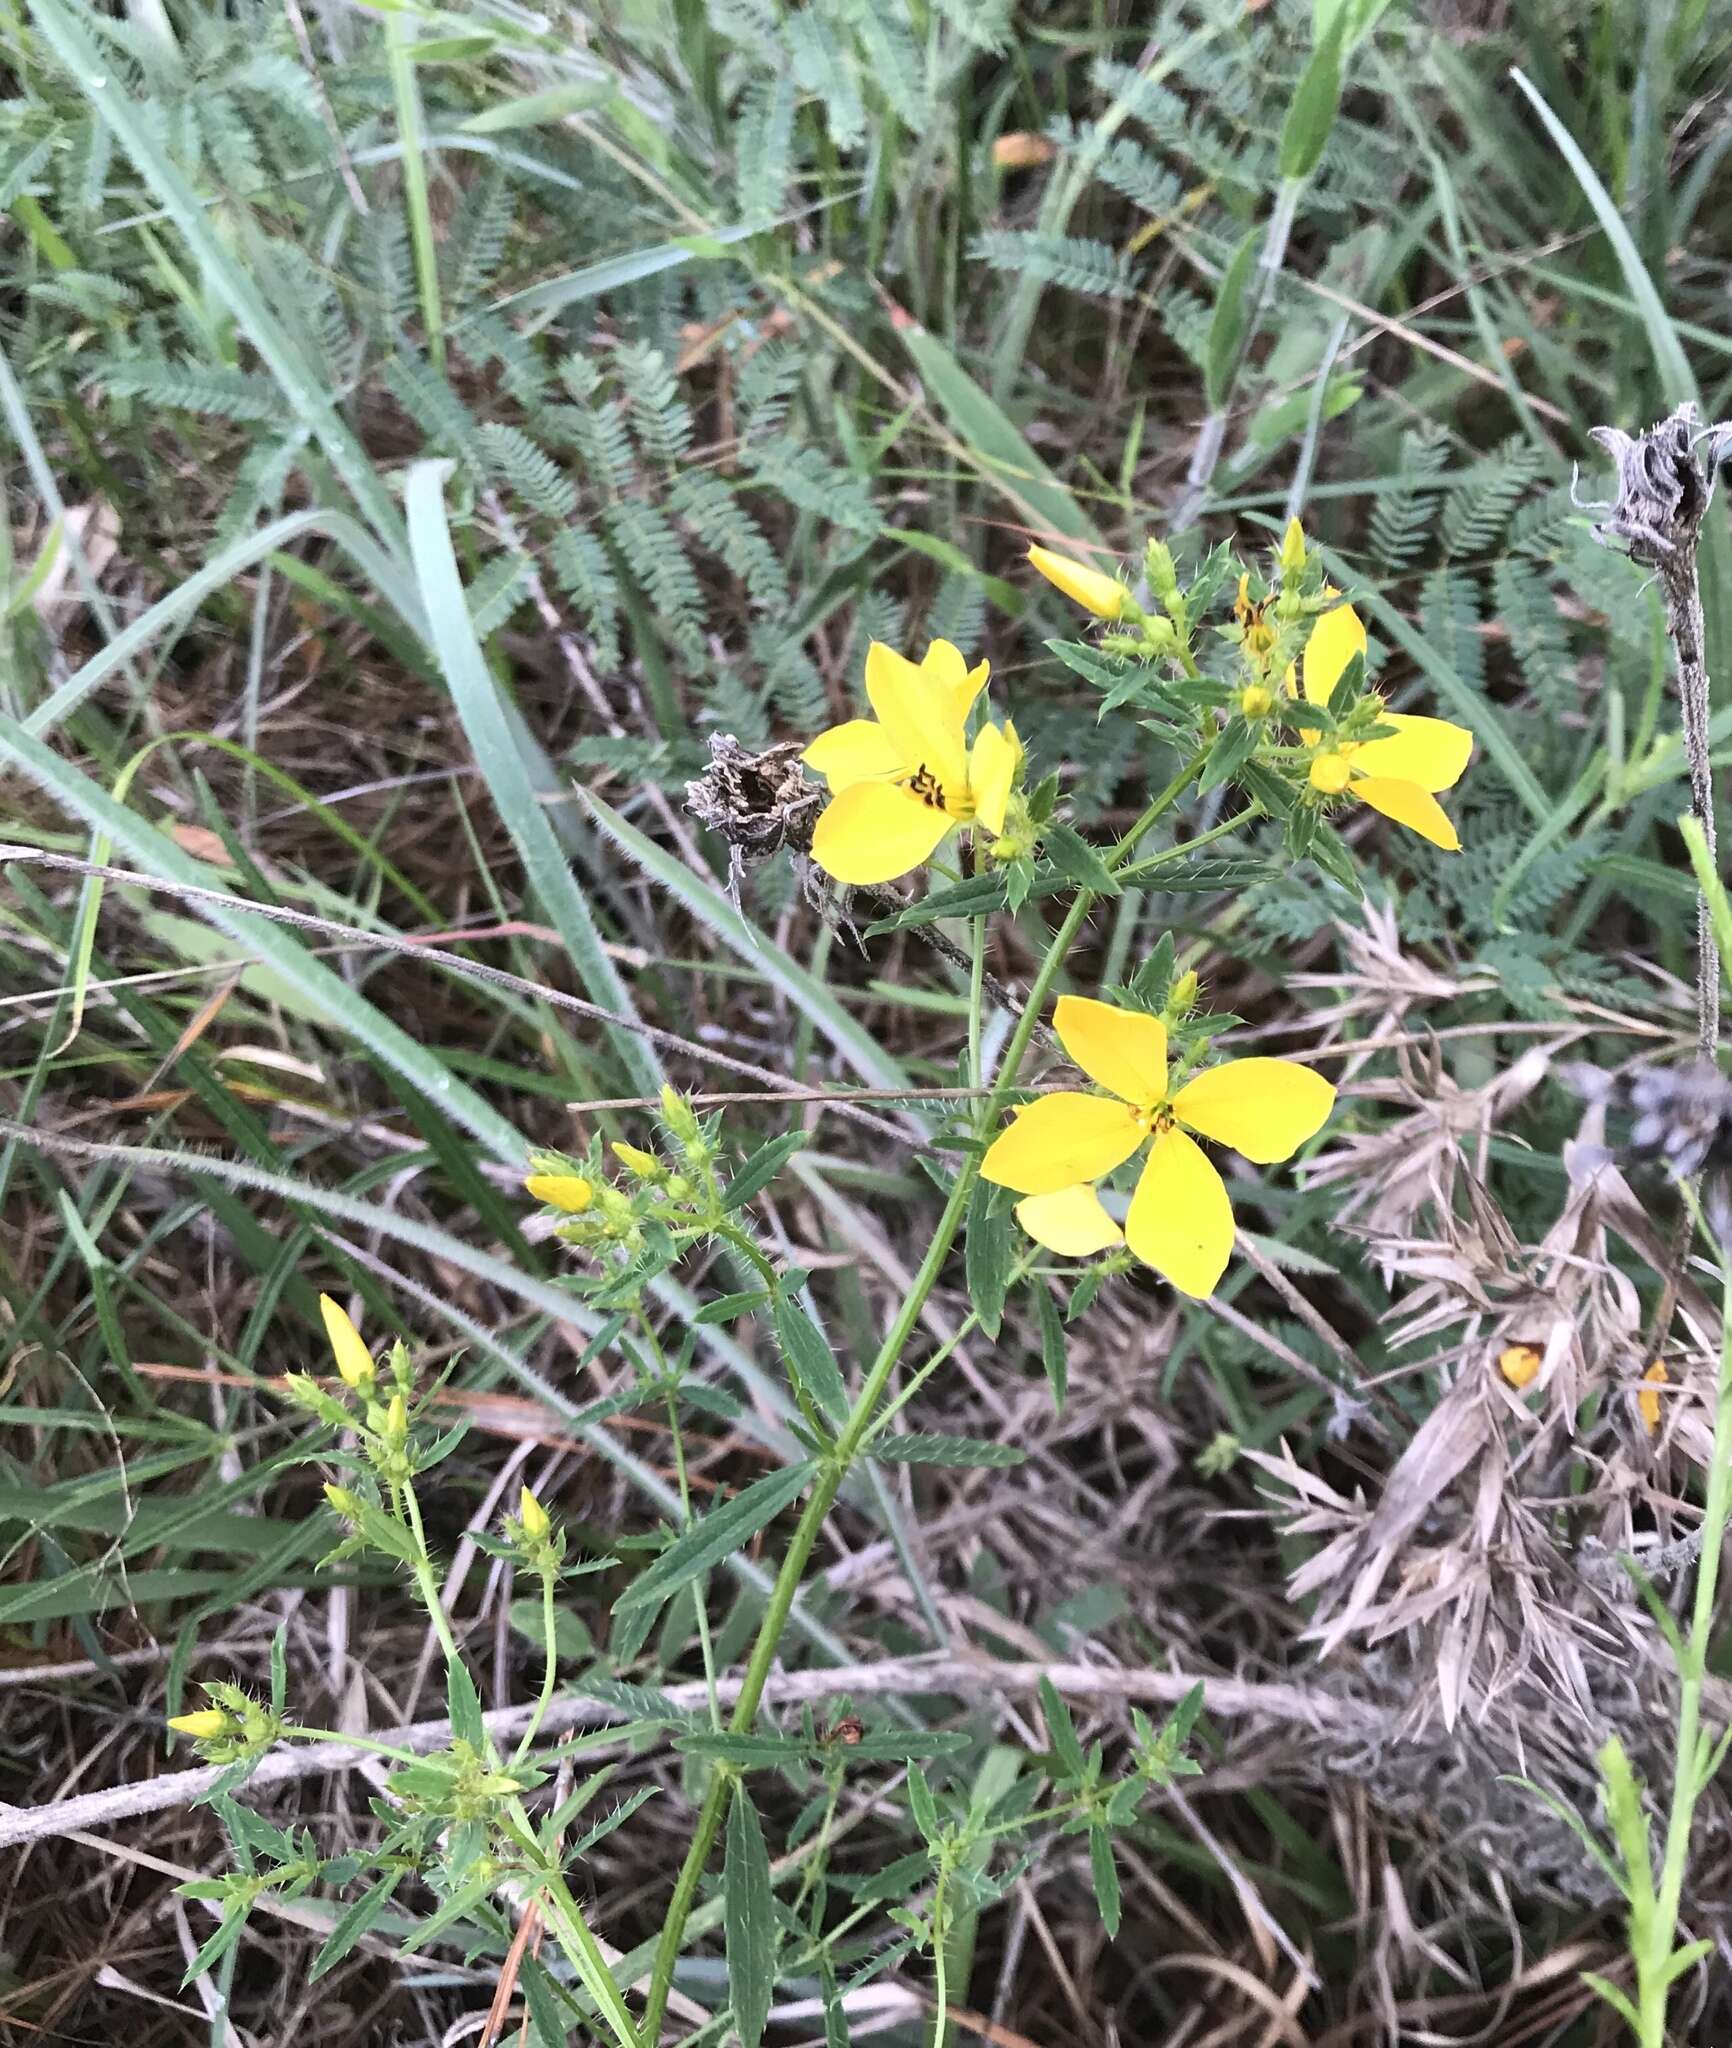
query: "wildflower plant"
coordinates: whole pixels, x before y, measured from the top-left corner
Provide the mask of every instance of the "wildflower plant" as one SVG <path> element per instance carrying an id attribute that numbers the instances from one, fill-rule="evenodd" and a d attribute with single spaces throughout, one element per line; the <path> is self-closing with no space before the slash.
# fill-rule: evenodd
<path id="1" fill-rule="evenodd" d="M 718 1854 L 730 2025 L 756 2048 L 778 1978 L 815 1977 L 836 1996 L 838 1957 L 869 1973 L 884 1961 L 835 1932 L 894 1923 L 897 1955 L 929 1956 L 941 2009 L 957 1919 L 1000 1895 L 1039 1832 L 1083 1836 L 1103 1923 L 1119 1924 L 1114 1835 L 1185 1771 L 1199 1695 L 1159 1727 L 1139 1715 L 1120 1759 L 1083 1745 L 1051 1685 L 1041 1695 L 1051 1751 L 991 1798 L 967 1794 L 948 1772 L 967 1735 L 844 1718 L 848 1737 L 759 1726 L 791 1628 L 811 1627 L 800 1594 L 843 1490 L 880 1464 L 1013 1465 L 1020 1447 L 899 1430 L 906 1408 L 972 1332 L 997 1335 L 1013 1294 L 1029 1289 L 1056 1400 L 1064 1399 L 1064 1340 L 1049 1290 L 1069 1278 L 1073 1317 L 1110 1284 L 1206 1300 L 1223 1280 L 1255 1181 L 1225 1161 L 1280 1168 L 1319 1135 L 1335 1111 L 1335 1086 L 1312 1060 L 1235 1055 L 1236 1018 L 1204 1008 L 1198 967 L 1171 933 L 1093 988 L 1081 940 L 1096 906 L 1146 888 L 1246 888 L 1300 858 L 1357 891 L 1362 853 L 1343 830 L 1376 812 L 1446 849 L 1457 841 L 1436 800 L 1468 764 L 1470 736 L 1371 687 L 1365 629 L 1293 523 L 1259 562 L 1221 547 L 1187 568 L 1158 540 L 1123 579 L 1037 546 L 1032 567 L 1084 612 L 1086 637 L 1049 642 L 1060 687 L 1090 687 L 1099 719 L 1133 719 L 1164 768 L 1135 819 L 1112 844 L 1093 844 L 1064 814 L 1065 761 L 1028 758 L 1011 705 L 992 701 L 988 665 L 941 638 L 913 657 L 876 642 L 864 661 L 864 711 L 805 737 L 804 766 L 824 787 L 809 851 L 845 909 L 862 891 L 884 914 L 867 934 L 964 924 L 968 1020 L 952 1114 L 924 1160 L 941 1200 L 918 1268 L 877 1344 L 857 1359 L 830 1340 L 801 1269 L 759 1234 L 756 1205 L 806 1140 L 797 1128 L 742 1153 L 722 1121 L 670 1087 L 622 1135 L 528 1158 L 522 1186 L 596 1330 L 588 1351 L 624 1365 L 609 1393 L 576 1412 L 581 1427 L 639 1410 L 665 1430 L 673 1466 L 664 1527 L 577 1562 L 555 1502 L 524 1486 L 481 1544 L 535 1587 L 542 1676 L 532 1704 L 484 1717 L 427 1538 L 419 1490 L 460 1435 L 400 1344 L 380 1360 L 334 1302 L 323 1309 L 337 1376 L 291 1375 L 287 1395 L 326 1435 L 318 1450 L 338 1567 L 364 1560 L 403 1575 L 429 1619 L 447 1670 L 449 1739 L 427 1756 L 370 1743 L 392 1762 L 375 1850 L 326 1866 L 299 1840 L 263 1846 L 234 1809 L 237 1914 L 263 1871 L 293 1885 L 369 1878 L 368 1905 L 344 1916 L 320 1967 L 358 1938 L 411 1870 L 440 1897 L 433 1925 L 529 1904 L 556 1938 L 564 1974 L 529 1969 L 541 2032 L 581 2025 L 625 2048 L 657 2044 Z M 536 1745 L 557 1709 L 562 1591 L 576 1572 L 615 1573 L 604 1677 L 646 1741 L 674 1740 L 697 1808 L 650 1952 L 611 1967 L 578 1901 L 582 1870 Z M 701 1510 L 686 1445 L 695 1422 L 744 1423 L 742 1407 L 695 1369 L 700 1330 L 721 1322 L 751 1329 L 781 1363 L 791 1457 Z M 901 1769 L 918 1848 L 869 1883 L 832 1868 L 829 1832 L 853 1773 Z M 273 1744 L 315 1734 L 216 1686 L 176 1731 L 241 1775 Z M 790 1770 L 811 1788 L 793 1911 L 778 1907 L 753 1772 Z M 619 1688 L 656 1630 L 694 1633 L 708 1713 L 691 1717 Z M 707 1581 L 761 1547 L 757 1596 L 728 1623 L 739 1680 L 726 1700 Z M 1047 928 L 1026 990 L 1008 991 L 985 968 L 993 920 L 1018 910 Z M 955 1332 L 913 1359 L 930 1297 L 960 1247 L 972 1298 Z M 671 1338 L 666 1291 L 701 1274 L 714 1293 Z M 987 988 L 1013 1015 L 1001 1050 L 988 1051 Z M 1208 815 L 1186 837 L 1171 830 L 1181 806 L 1207 799 Z"/>

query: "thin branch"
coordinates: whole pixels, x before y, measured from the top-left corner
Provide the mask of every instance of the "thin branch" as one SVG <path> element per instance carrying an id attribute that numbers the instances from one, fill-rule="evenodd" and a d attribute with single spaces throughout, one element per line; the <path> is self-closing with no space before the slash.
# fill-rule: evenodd
<path id="1" fill-rule="evenodd" d="M 941 1656 L 770 1675 L 764 1693 L 768 1701 L 789 1706 L 836 1697 L 947 1693 L 965 1699 L 1034 1693 L 1044 1678 L 1068 1698 L 1176 1705 L 1198 1682 L 1196 1675 L 1076 1664 L 1054 1666 Z M 220 1767 L 201 1767 L 81 1795 L 37 1808 L 0 1807 L 0 1849 L 193 1805 L 224 1773 Z M 1218 1718 L 1260 1717 L 1283 1725 L 1362 1736 L 1386 1718 L 1379 1709 L 1289 1684 L 1260 1684 L 1229 1678 L 1205 1678 L 1205 1709 Z M 375 1753 L 336 1741 L 312 1745 L 284 1745 L 268 1753 L 247 1783 L 260 1787 L 328 1775 L 357 1766 Z M 614 1706 L 581 1697 L 557 1701 L 541 1723 L 544 1737 L 607 1726 L 622 1718 Z M 435 1751 L 451 1739 L 450 1721 L 438 1718 L 386 1731 L 378 1738 L 417 1752 Z M 526 1726 L 534 1709 L 525 1705 L 491 1711 L 483 1719 L 495 1740 L 513 1738 Z M 665 1697 L 681 1712 L 708 1707 L 707 1682 L 696 1681 L 665 1689 Z M 741 1689 L 742 1673 L 717 1680 L 720 1699 L 730 1703 Z"/>

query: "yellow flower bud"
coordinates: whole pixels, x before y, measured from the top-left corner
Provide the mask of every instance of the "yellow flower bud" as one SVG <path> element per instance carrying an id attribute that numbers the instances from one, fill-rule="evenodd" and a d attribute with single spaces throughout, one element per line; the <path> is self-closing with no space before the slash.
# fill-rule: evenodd
<path id="1" fill-rule="evenodd" d="M 1196 1002 L 1200 987 L 1200 980 L 1197 971 L 1188 969 L 1173 982 L 1167 1006 L 1174 1014 L 1181 1015 L 1187 1013 Z"/>
<path id="2" fill-rule="evenodd" d="M 1300 523 L 1297 518 L 1291 518 L 1285 529 L 1278 553 L 1278 564 L 1284 575 L 1295 574 L 1303 568 L 1306 558 L 1306 543 Z"/>
<path id="3" fill-rule="evenodd" d="M 1028 548 L 1028 559 L 1038 572 L 1063 593 L 1099 618 L 1116 621 L 1123 616 L 1130 593 L 1115 578 L 1071 558 L 1036 545 Z"/>
<path id="4" fill-rule="evenodd" d="M 1239 707 L 1243 716 L 1250 720 L 1266 717 L 1273 708 L 1275 700 L 1273 692 L 1264 685 L 1255 684 L 1249 686 L 1242 691 L 1239 702 Z"/>
<path id="5" fill-rule="evenodd" d="M 382 1434 L 392 1441 L 400 1442 L 407 1436 L 408 1420 L 405 1400 L 402 1393 L 394 1394 L 386 1411 Z"/>
<path id="6" fill-rule="evenodd" d="M 233 1724 L 228 1713 L 218 1708 L 207 1708 L 168 1718 L 167 1727 L 196 1741 L 217 1739 L 229 1733 Z"/>
<path id="7" fill-rule="evenodd" d="M 1540 1370 L 1543 1354 L 1534 1346 L 1522 1342 L 1504 1347 L 1498 1355 L 1498 1368 L 1509 1385 L 1519 1390 L 1528 1386 Z"/>
<path id="8" fill-rule="evenodd" d="M 547 1537 L 551 1528 L 550 1519 L 545 1509 L 528 1487 L 524 1486 L 520 1491 L 519 1520 L 525 1537 L 532 1542 L 539 1542 Z"/>
<path id="9" fill-rule="evenodd" d="M 595 1191 L 591 1182 L 578 1174 L 533 1174 L 524 1181 L 526 1192 L 534 1199 L 548 1206 L 569 1214 L 581 1214 L 592 1205 Z"/>
<path id="10" fill-rule="evenodd" d="M 358 1497 L 349 1489 L 328 1482 L 323 1489 L 330 1507 L 342 1518 L 352 1521 L 358 1519 L 362 1505 Z"/>
<path id="11" fill-rule="evenodd" d="M 1669 1382 L 1669 1374 L 1663 1362 L 1656 1359 L 1642 1376 L 1644 1384 L 1637 1397 L 1639 1411 L 1647 1433 L 1652 1435 L 1658 1432 L 1661 1418 L 1661 1396 L 1651 1389 Z"/>
<path id="12" fill-rule="evenodd" d="M 624 1142 L 616 1141 L 610 1146 L 614 1156 L 630 1171 L 642 1178 L 653 1179 L 660 1178 L 664 1170 L 662 1164 L 652 1153 Z"/>
<path id="13" fill-rule="evenodd" d="M 349 1316 L 330 1296 L 321 1294 L 320 1307 L 326 1333 L 331 1346 L 339 1373 L 345 1384 L 357 1390 L 371 1383 L 374 1376 L 374 1365 L 370 1354 Z"/>
<path id="14" fill-rule="evenodd" d="M 1309 772 L 1310 784 L 1325 795 L 1339 795 L 1347 789 L 1350 779 L 1350 770 L 1347 756 L 1338 752 L 1321 754 L 1312 761 Z"/>

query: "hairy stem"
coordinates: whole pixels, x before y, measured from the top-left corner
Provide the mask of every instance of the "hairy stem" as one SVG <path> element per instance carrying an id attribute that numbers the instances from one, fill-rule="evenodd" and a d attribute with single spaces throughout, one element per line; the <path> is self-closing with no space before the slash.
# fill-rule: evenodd
<path id="1" fill-rule="evenodd" d="M 1705 839 L 1710 869 L 1718 871 L 1709 729 L 1710 690 L 1704 655 L 1704 626 L 1695 549 L 1683 550 L 1660 574 L 1667 601 L 1668 628 L 1677 656 L 1682 730 L 1691 788 L 1691 808 Z M 1707 894 L 1698 892 L 1697 995 L 1698 1054 L 1705 1062 L 1715 1062 L 1718 1053 L 1721 967 Z"/>
<path id="2" fill-rule="evenodd" d="M 843 1482 L 865 1443 L 877 1410 L 963 1223 L 979 1163 L 972 1154 L 960 1169 L 920 1267 L 876 1355 L 834 1447 L 821 1468 L 784 1555 L 728 1726 L 733 1733 L 750 1731 L 811 1554 Z M 657 2042 L 691 1910 L 726 1813 L 734 1779 L 717 1771 L 703 1801 L 658 1940 L 641 2028 L 645 2048 Z M 1079 891 L 1049 945 L 1018 1019 L 976 1126 L 979 1135 L 991 1131 L 1008 1103 L 1052 984 L 1096 900 L 1093 891 Z M 1206 758 L 1199 751 L 1146 808 L 1107 856 L 1109 869 L 1122 866 L 1146 832 L 1178 800 Z"/>

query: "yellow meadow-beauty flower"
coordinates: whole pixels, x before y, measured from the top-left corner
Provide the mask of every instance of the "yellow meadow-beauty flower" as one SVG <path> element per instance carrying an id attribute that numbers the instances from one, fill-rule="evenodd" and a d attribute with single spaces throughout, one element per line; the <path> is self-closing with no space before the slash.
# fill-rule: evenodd
<path id="1" fill-rule="evenodd" d="M 983 661 L 970 670 L 953 644 L 936 640 L 918 666 L 883 643 L 872 643 L 866 661 L 866 687 L 874 718 L 848 721 L 823 733 L 804 751 L 803 760 L 826 778 L 833 796 L 813 831 L 812 858 L 834 880 L 851 885 L 884 883 L 905 875 L 931 857 L 944 837 L 959 825 L 973 825 L 992 839 L 999 838 L 1024 752 L 1013 725 L 984 725 L 969 745 L 965 721 L 990 672 Z"/>
<path id="2" fill-rule="evenodd" d="M 1118 1242 L 1118 1233 L 1089 1184 L 1147 1147 L 1147 1158 L 1129 1207 L 1123 1238 L 1133 1252 L 1187 1296 L 1207 1298 L 1225 1270 L 1234 1240 L 1233 1213 L 1223 1178 L 1190 1133 L 1231 1146 L 1258 1164 L 1285 1160 L 1326 1122 L 1336 1097 L 1332 1084 L 1308 1068 L 1281 1059 L 1255 1058 L 1226 1062 L 1197 1074 L 1169 1096 L 1166 1027 L 1159 1018 L 1091 999 L 1065 996 L 1055 1006 L 1054 1027 L 1067 1054 L 1107 1095 L 1063 1091 L 1041 1096 L 1016 1111 L 981 1163 L 982 1177 L 1034 1199 L 1018 1205 L 1018 1218 L 1037 1241 L 1073 1256 Z"/>
<path id="3" fill-rule="evenodd" d="M 1474 745 L 1470 731 L 1447 720 L 1380 711 L 1378 721 L 1395 729 L 1386 737 L 1332 745 L 1315 757 L 1308 772 L 1312 786 L 1327 795 L 1343 795 L 1365 803 L 1445 850 L 1460 850 L 1456 829 L 1436 800 L 1436 793 L 1453 787 L 1467 766 Z M 1363 654 L 1367 644 L 1364 626 L 1351 605 L 1340 605 L 1318 617 L 1301 656 L 1302 694 L 1307 703 L 1325 705 L 1353 656 Z M 1315 745 L 1323 735 L 1312 729 L 1301 733 L 1307 744 Z M 1286 681 L 1290 693 L 1296 686 L 1291 668 Z"/>

